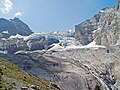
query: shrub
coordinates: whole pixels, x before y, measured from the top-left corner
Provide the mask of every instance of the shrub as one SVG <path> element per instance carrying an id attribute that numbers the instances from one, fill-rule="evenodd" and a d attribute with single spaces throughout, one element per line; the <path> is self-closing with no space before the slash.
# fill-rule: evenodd
<path id="1" fill-rule="evenodd" d="M 101 90 L 99 85 L 96 85 L 95 88 L 95 90 Z"/>

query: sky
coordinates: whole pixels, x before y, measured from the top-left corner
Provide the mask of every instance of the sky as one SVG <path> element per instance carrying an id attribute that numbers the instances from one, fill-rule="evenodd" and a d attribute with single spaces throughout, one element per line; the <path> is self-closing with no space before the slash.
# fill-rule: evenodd
<path id="1" fill-rule="evenodd" d="M 107 7 L 113 7 L 115 4 L 115 0 L 0 0 L 0 18 L 4 18 L 9 19 L 16 17 L 17 17 L 28 25 L 32 30 L 32 31 L 37 32 L 46 32 L 62 30 L 74 30 L 75 25 L 80 23 L 92 17 L 97 13 L 98 13 L 100 9 Z"/>

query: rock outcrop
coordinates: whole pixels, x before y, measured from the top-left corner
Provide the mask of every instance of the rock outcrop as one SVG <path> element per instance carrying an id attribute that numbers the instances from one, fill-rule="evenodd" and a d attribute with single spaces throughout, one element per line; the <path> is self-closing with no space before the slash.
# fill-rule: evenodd
<path id="1" fill-rule="evenodd" d="M 116 7 L 115 5 L 116 10 L 119 10 L 120 8 L 120 0 L 116 0 Z"/>
<path id="2" fill-rule="evenodd" d="M 91 19 L 87 20 L 84 22 L 78 25 L 75 25 L 75 33 L 76 43 L 78 40 L 80 44 L 83 45 L 87 45 L 88 44 L 92 41 L 93 41 L 92 33 L 93 35 L 92 31 L 93 33 L 93 31 L 98 29 L 98 23 L 102 13 L 100 13 L 96 15 Z"/>

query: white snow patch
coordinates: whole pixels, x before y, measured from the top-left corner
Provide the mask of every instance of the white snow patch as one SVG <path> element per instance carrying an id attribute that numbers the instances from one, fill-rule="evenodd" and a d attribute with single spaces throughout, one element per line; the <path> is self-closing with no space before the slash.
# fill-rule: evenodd
<path id="1" fill-rule="evenodd" d="M 27 51 L 18 51 L 13 54 L 16 54 L 25 53 L 26 54 L 29 52 Z"/>
<path id="2" fill-rule="evenodd" d="M 1 40 L 6 40 L 6 38 L 1 38 Z"/>
<path id="3" fill-rule="evenodd" d="M 96 46 L 96 42 L 94 41 L 89 44 L 84 46 L 79 46 L 73 45 L 67 46 L 64 48 L 65 47 L 58 45 L 60 44 L 51 44 L 54 45 L 51 49 L 47 50 L 49 51 L 53 50 L 58 51 L 70 50 L 77 49 L 81 49 L 88 48 L 93 49 L 106 48 L 105 46 L 97 45 Z"/>
<path id="4" fill-rule="evenodd" d="M 92 31 L 93 34 L 97 32 L 98 30 L 99 29 Z"/>
<path id="5" fill-rule="evenodd" d="M 96 42 L 94 41 L 93 41 L 87 45 L 85 46 L 87 47 L 91 47 L 96 46 Z"/>
<path id="6" fill-rule="evenodd" d="M 4 33 L 8 34 L 10 32 L 6 31 L 1 32 Z"/>
<path id="7" fill-rule="evenodd" d="M 6 54 L 8 52 L 6 51 L 0 51 L 0 54 Z"/>
<path id="8" fill-rule="evenodd" d="M 54 46 L 47 51 L 51 51 L 54 50 L 57 51 L 61 51 L 65 49 L 63 47 L 58 44 L 60 43 L 56 44 L 52 44 L 51 46 Z"/>
<path id="9" fill-rule="evenodd" d="M 83 47 L 90 48 L 105 48 L 105 46 L 98 45 L 97 46 L 95 41 L 94 41 L 91 42 L 91 43 Z"/>
<path id="10" fill-rule="evenodd" d="M 46 34 L 42 32 L 38 33 L 35 33 L 31 34 L 28 36 L 24 37 L 25 42 L 26 41 L 31 38 L 41 35 L 42 35 Z"/>
<path id="11" fill-rule="evenodd" d="M 97 31 L 101 29 L 99 28 L 96 30 L 92 31 L 93 34 L 97 32 Z"/>
<path id="12" fill-rule="evenodd" d="M 27 36 L 23 36 L 18 34 L 16 35 L 12 35 L 8 38 L 11 39 L 18 38 L 23 39 Z"/>
<path id="13" fill-rule="evenodd" d="M 39 32 L 41 33 L 35 33 L 31 34 L 28 36 L 23 36 L 19 34 L 15 35 L 11 35 L 9 38 L 9 39 L 18 38 L 26 40 L 25 41 L 29 39 L 40 35 L 44 35 L 46 33 Z"/>
<path id="14" fill-rule="evenodd" d="M 106 12 L 104 10 L 100 10 L 101 14 L 102 13 Z"/>
<path id="15" fill-rule="evenodd" d="M 78 46 L 72 45 L 65 48 L 67 50 L 72 49 L 76 49 L 89 48 L 96 49 L 101 48 L 105 48 L 105 46 L 98 45 L 97 46 L 95 41 L 94 41 L 90 43 L 90 44 L 82 46 Z"/>
<path id="16" fill-rule="evenodd" d="M 68 46 L 64 49 L 67 50 L 72 49 L 76 49 L 83 48 L 83 46 L 81 46 L 71 45 L 69 46 Z"/>

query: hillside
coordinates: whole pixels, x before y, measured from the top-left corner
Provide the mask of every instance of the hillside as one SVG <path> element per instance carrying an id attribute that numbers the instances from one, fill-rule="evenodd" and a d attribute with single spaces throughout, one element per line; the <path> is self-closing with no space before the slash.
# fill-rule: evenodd
<path id="1" fill-rule="evenodd" d="M 53 90 L 52 85 L 51 87 L 50 82 L 43 80 L 41 80 L 27 73 L 21 69 L 19 68 L 15 65 L 8 61 L 4 59 L 0 59 L 0 90 L 27 90 L 25 89 L 29 90 L 27 89 L 32 90 Z"/>
<path id="2" fill-rule="evenodd" d="M 120 46 L 115 46 L 117 47 L 101 48 L 87 48 L 70 50 L 62 51 L 32 51 L 20 52 L 16 54 L 12 55 L 0 55 L 0 57 L 5 57 L 3 58 L 11 59 L 11 63 L 12 62 L 27 72 L 40 78 L 52 81 L 53 82 L 58 85 L 61 89 L 62 90 L 94 90 L 96 86 L 100 86 L 100 89 L 103 90 L 120 90 L 120 49 L 119 51 Z"/>

